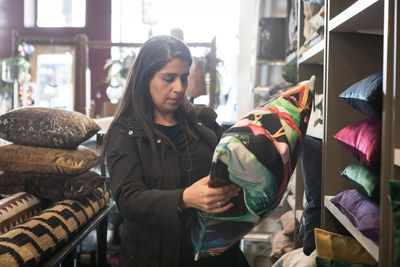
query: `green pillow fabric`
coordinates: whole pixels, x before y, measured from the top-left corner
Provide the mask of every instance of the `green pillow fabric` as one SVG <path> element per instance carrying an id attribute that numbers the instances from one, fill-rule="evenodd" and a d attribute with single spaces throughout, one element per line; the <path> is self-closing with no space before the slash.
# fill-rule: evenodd
<path id="1" fill-rule="evenodd" d="M 380 175 L 379 171 L 373 168 L 367 166 L 360 163 L 352 163 L 341 172 L 342 176 L 346 178 L 349 182 L 353 184 L 356 189 L 363 195 L 367 197 L 376 202 L 379 202 L 380 188 Z"/>
<path id="2" fill-rule="evenodd" d="M 332 259 L 331 260 L 327 260 L 323 258 L 321 258 L 317 256 L 316 259 L 316 266 L 319 267 L 366 267 L 379 266 L 377 265 L 362 264 L 354 263 L 349 263 L 344 261 Z"/>
<path id="3" fill-rule="evenodd" d="M 389 180 L 389 189 L 391 200 L 392 212 L 393 224 L 395 241 L 394 254 L 394 262 L 393 266 L 400 266 L 400 180 Z"/>

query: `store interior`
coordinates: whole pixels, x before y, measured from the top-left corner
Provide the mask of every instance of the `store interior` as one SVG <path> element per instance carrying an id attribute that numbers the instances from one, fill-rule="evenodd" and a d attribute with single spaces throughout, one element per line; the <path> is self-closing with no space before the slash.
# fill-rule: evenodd
<path id="1" fill-rule="evenodd" d="M 393 0 L 52 0 L 0 0 L 0 266 L 119 266 L 119 252 L 124 220 L 119 211 L 109 187 L 110 175 L 102 157 L 104 139 L 127 87 L 130 71 L 143 43 L 154 36 L 171 35 L 183 41 L 189 49 L 193 59 L 185 97 L 195 106 L 208 106 L 216 112 L 218 124 L 226 131 L 223 136 L 239 136 L 234 130 L 250 120 L 258 127 L 263 126 L 276 151 L 268 147 L 259 148 L 261 155 L 273 155 L 267 158 L 276 165 L 276 155 L 284 167 L 278 172 L 266 166 L 272 174 L 259 183 L 249 175 L 254 188 L 265 186 L 262 192 L 264 200 L 270 198 L 262 211 L 251 210 L 250 197 L 241 201 L 250 211 L 246 222 L 251 225 L 234 237 L 250 266 L 354 266 L 400 266 L 400 227 L 399 223 L 400 183 L 400 134 L 396 130 L 400 125 L 400 104 L 397 87 L 397 76 L 398 4 Z M 62 128 L 72 136 L 66 143 L 46 133 L 52 127 Z M 269 114 L 270 127 L 262 124 L 260 116 Z M 269 197 L 271 184 L 278 184 L 279 192 Z M 79 157 L 84 167 L 77 168 L 69 163 Z M 245 195 L 253 196 L 251 190 L 240 184 Z M 52 152 L 49 147 L 61 148 L 61 152 Z M 48 122 L 50 116 L 58 117 L 58 121 Z M 247 138 L 238 139 L 248 147 Z M 84 149 L 69 159 L 73 151 Z M 285 144 L 289 154 L 280 151 Z M 252 129 L 253 136 L 260 134 Z M 59 165 L 60 159 L 67 163 Z"/>

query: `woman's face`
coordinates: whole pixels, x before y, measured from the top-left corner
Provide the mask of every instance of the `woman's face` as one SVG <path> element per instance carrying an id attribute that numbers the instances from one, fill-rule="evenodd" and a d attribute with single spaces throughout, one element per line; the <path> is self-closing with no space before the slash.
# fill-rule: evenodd
<path id="1" fill-rule="evenodd" d="M 189 67 L 190 67 L 188 62 L 177 59 L 172 59 L 166 66 L 156 73 L 150 81 L 150 92 L 154 106 L 154 110 L 155 116 L 161 115 L 172 114 L 179 106 L 183 98 L 184 98 L 188 83 Z"/>

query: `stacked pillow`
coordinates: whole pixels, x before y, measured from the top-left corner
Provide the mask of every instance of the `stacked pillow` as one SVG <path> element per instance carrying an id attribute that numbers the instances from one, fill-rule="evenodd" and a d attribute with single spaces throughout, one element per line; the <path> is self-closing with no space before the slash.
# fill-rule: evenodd
<path id="1" fill-rule="evenodd" d="M 104 177 L 89 170 L 100 162 L 100 156 L 97 152 L 80 145 L 86 140 L 93 136 L 100 128 L 94 121 L 81 113 L 59 109 L 49 108 L 30 107 L 13 110 L 0 116 L 0 138 L 13 143 L 0 146 L 0 171 L 4 171 L 0 175 L 0 193 L 10 194 L 22 191 L 29 192 L 37 197 L 50 200 L 77 199 L 82 198 L 99 186 L 104 184 Z"/>
<path id="2" fill-rule="evenodd" d="M 357 224 L 355 217 L 370 217 L 369 226 L 373 225 L 374 234 L 370 235 L 366 234 L 369 238 L 376 242 L 378 241 L 379 228 L 379 206 L 375 203 L 379 203 L 380 179 L 380 175 L 379 171 L 381 158 L 381 126 L 382 104 L 382 71 L 379 71 L 354 84 L 340 94 L 340 97 L 353 108 L 367 116 L 368 118 L 351 124 L 343 128 L 333 136 L 358 162 L 351 164 L 344 169 L 341 174 L 344 177 L 356 188 L 347 192 L 343 192 L 336 196 L 332 201 L 342 211 L 357 228 L 364 228 Z M 346 199 L 350 201 L 342 201 Z M 371 208 L 364 208 L 367 206 Z"/>

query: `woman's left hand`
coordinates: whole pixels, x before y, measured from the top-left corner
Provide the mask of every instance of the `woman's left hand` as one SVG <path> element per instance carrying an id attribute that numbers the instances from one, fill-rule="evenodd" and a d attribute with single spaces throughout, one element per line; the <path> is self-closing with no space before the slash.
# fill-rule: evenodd
<path id="1" fill-rule="evenodd" d="M 229 201 L 234 197 L 238 195 L 240 191 L 240 187 L 236 185 L 232 184 L 228 185 L 222 187 L 214 188 L 209 187 L 210 176 L 206 176 L 193 184 L 189 187 L 184 190 L 183 195 L 183 202 L 186 207 L 190 208 L 190 207 L 198 209 L 210 213 L 220 213 L 224 212 L 233 207 L 233 203 Z"/>

